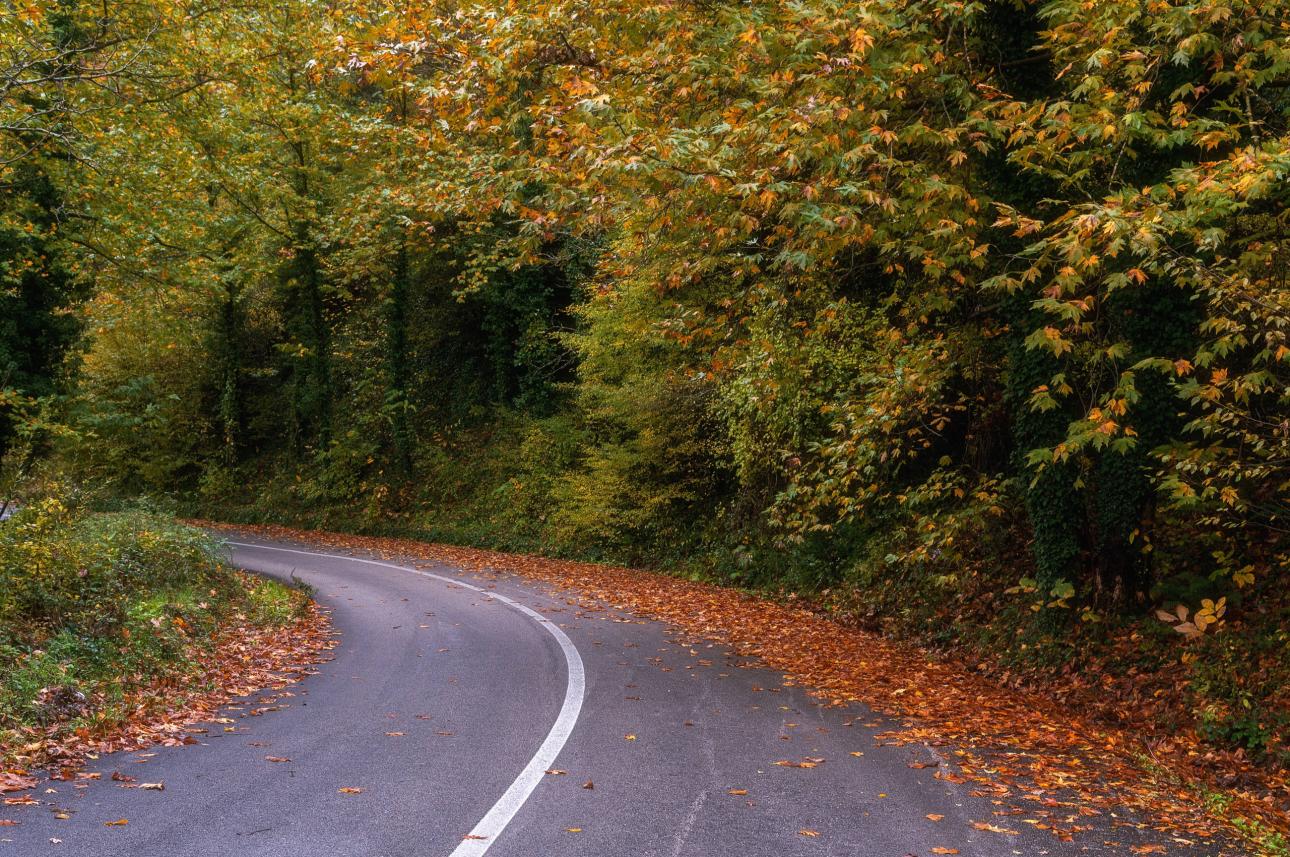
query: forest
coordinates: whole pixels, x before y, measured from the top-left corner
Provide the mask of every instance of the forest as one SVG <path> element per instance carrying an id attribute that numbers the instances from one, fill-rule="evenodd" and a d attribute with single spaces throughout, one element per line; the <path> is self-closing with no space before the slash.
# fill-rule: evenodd
<path id="1" fill-rule="evenodd" d="M 206 0 L 4 0 L 0 31 L 0 502 L 70 497 L 87 506 L 425 540 L 641 567 L 800 601 L 868 628 L 976 659 L 1009 682 L 1059 680 L 1198 730 L 1214 747 L 1275 769 L 1290 755 L 1290 6 L 1280 0 L 540 0 Z"/>

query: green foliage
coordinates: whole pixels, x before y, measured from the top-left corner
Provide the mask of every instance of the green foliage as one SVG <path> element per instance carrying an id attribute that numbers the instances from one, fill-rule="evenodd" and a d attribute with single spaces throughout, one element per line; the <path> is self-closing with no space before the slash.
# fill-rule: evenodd
<path id="1" fill-rule="evenodd" d="M 218 543 L 204 533 L 143 512 L 89 514 L 74 501 L 48 497 L 30 502 L 0 528 L 0 706 L 0 744 L 10 745 L 8 730 L 34 725 L 74 728 L 78 719 L 119 716 L 113 708 L 129 692 L 160 676 L 182 677 L 197 673 L 201 654 L 224 621 L 240 612 L 240 620 L 261 624 L 283 624 L 295 617 L 304 601 L 299 593 L 272 581 L 245 588 L 221 561 Z"/>
<path id="2" fill-rule="evenodd" d="M 59 327 L 58 346 L 23 359 L 54 379 L 75 289 L 89 289 L 77 386 L 57 464 L 111 493 L 157 493 L 196 510 L 658 564 L 745 585 L 823 593 L 872 621 L 949 641 L 961 616 L 1006 657 L 1051 663 L 1078 653 L 1064 636 L 1229 599 L 1233 614 L 1185 641 L 1163 623 L 1157 642 L 1202 647 L 1253 612 L 1286 580 L 1290 468 L 1290 289 L 1286 289 L 1290 63 L 1283 8 L 1244 0 L 1047 0 L 677 3 L 252 0 L 191 17 L 172 4 L 128 5 L 113 25 L 138 56 L 130 77 L 94 88 L 73 44 L 100 58 L 88 5 L 43 3 L 1 25 L 69 72 L 67 87 L 46 92 L 17 57 L 0 123 L 39 121 L 37 154 L 16 150 L 4 178 L 29 183 L 0 239 L 12 276 L 57 287 L 19 300 L 23 323 Z M 1202 706 L 1214 736 L 1254 747 L 1263 737 L 1217 677 Z M 0 400 L 0 408 L 31 415 L 48 385 Z"/>

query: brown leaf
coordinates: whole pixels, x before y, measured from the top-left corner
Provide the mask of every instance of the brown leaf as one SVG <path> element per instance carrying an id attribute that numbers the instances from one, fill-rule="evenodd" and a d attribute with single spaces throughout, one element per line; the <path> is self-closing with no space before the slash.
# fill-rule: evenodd
<path id="1" fill-rule="evenodd" d="M 128 819 L 121 818 L 116 820 L 107 822 L 104 823 L 104 826 L 124 826 L 128 824 Z"/>
<path id="2" fill-rule="evenodd" d="M 28 775 L 23 771 L 18 771 L 0 772 L 0 793 L 26 790 L 35 788 L 38 780 Z"/>
<path id="3" fill-rule="evenodd" d="M 273 756 L 269 756 L 265 755 L 265 760 L 273 763 L 284 763 L 292 761 L 287 757 Z"/>

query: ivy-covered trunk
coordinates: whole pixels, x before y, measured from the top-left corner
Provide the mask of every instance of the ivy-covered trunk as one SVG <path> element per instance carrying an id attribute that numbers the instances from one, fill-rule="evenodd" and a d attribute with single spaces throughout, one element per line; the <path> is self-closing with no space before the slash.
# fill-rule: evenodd
<path id="1" fill-rule="evenodd" d="M 409 475 L 412 470 L 412 438 L 408 411 L 410 406 L 409 388 L 411 377 L 408 337 L 409 263 L 406 236 L 399 236 L 385 309 L 385 337 L 388 386 L 385 401 L 391 423 L 395 463 L 402 475 Z"/>

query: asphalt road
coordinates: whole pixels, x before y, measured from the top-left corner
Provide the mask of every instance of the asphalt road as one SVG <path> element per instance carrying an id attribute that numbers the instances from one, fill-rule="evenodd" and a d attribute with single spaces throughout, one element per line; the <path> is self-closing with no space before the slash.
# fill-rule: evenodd
<path id="1" fill-rule="evenodd" d="M 344 557 L 295 553 L 309 546 L 260 542 L 234 549 L 233 559 L 245 568 L 280 577 L 295 575 L 315 587 L 342 636 L 333 660 L 279 699 L 249 697 L 197 735 L 200 745 L 104 756 L 89 769 L 104 775 L 80 788 L 65 782 L 44 783 L 34 794 L 42 805 L 0 808 L 0 816 L 21 822 L 0 830 L 0 855 L 166 856 L 291 855 L 297 857 L 528 856 L 787 857 L 791 855 L 929 856 L 953 848 L 961 855 L 1130 854 L 1130 843 L 1163 841 L 1161 835 L 1121 829 L 1102 816 L 1097 830 L 1067 844 L 1014 818 L 996 818 L 997 805 L 910 763 L 935 762 L 945 748 L 878 746 L 873 736 L 894 726 L 860 707 L 826 708 L 773 672 L 747 664 L 718 645 L 682 640 L 666 627 L 607 610 L 584 611 L 561 596 L 515 578 L 420 566 L 421 574 Z M 110 779 L 112 771 L 165 785 L 164 792 L 125 788 Z M 1021 830 L 1016 836 L 976 830 L 974 820 Z M 817 761 L 812 768 L 776 765 L 784 761 Z"/>

